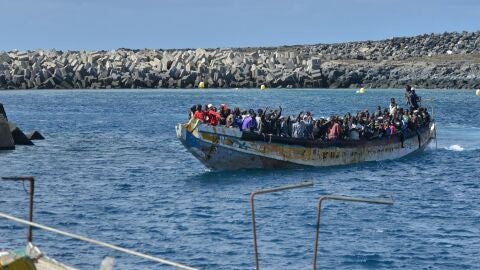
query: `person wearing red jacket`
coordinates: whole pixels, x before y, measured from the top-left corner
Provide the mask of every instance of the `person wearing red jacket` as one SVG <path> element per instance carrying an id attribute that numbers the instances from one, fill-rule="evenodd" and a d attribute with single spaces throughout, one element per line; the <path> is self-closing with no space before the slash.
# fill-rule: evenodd
<path id="1" fill-rule="evenodd" d="M 220 114 L 217 112 L 215 107 L 212 106 L 214 105 L 209 104 L 208 107 L 209 108 L 208 113 L 208 123 L 213 126 L 217 126 L 219 122 L 220 118 Z"/>
<path id="2" fill-rule="evenodd" d="M 198 104 L 200 105 L 197 105 L 196 110 L 193 116 L 194 118 L 199 120 L 203 122 L 205 117 L 204 118 L 204 114 L 202 110 L 202 105 Z"/>

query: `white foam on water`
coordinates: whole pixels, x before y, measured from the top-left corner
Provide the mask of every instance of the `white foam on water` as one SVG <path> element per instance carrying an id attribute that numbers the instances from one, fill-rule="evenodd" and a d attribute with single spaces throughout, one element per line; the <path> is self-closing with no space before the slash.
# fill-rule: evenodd
<path id="1" fill-rule="evenodd" d="M 445 147 L 446 150 L 455 151 L 464 151 L 465 149 L 461 146 L 457 144 L 453 144 L 455 145 L 451 145 L 447 147 Z"/>
<path id="2" fill-rule="evenodd" d="M 438 147 L 446 150 L 459 152 L 464 151 L 475 151 L 480 149 L 480 128 L 466 125 L 461 125 L 456 124 L 452 125 L 439 126 L 437 133 Z"/>

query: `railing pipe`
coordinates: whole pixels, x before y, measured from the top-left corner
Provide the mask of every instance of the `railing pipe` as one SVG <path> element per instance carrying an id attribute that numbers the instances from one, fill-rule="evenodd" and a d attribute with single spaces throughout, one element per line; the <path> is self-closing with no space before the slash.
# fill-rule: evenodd
<path id="1" fill-rule="evenodd" d="M 284 186 L 275 188 L 265 189 L 255 191 L 250 194 L 250 198 L 251 214 L 252 219 L 254 250 L 255 255 L 256 269 L 258 270 L 260 269 L 259 264 L 258 244 L 257 243 L 256 225 L 255 214 L 255 210 L 254 199 L 256 195 L 260 195 L 261 194 L 277 192 L 286 190 L 313 186 L 313 182 L 305 182 L 303 183 L 288 185 Z"/>
<path id="2" fill-rule="evenodd" d="M 393 200 L 383 200 L 364 198 L 351 197 L 347 196 L 331 195 L 324 195 L 319 198 L 317 206 L 316 232 L 314 245 L 313 268 L 315 270 L 317 269 L 317 257 L 318 243 L 319 235 L 320 219 L 322 202 L 326 200 L 334 200 L 352 202 L 358 202 L 374 204 L 380 204 L 393 205 Z"/>
<path id="3" fill-rule="evenodd" d="M 180 269 L 193 270 L 197 269 L 185 265 L 160 258 L 138 252 L 117 246 L 104 242 L 93 239 L 88 238 L 77 234 L 71 233 L 50 227 L 36 223 L 24 220 L 10 215 L 0 212 L 0 217 L 23 224 L 24 224 L 55 233 L 68 237 L 86 242 L 118 251 L 153 261 L 161 263 L 175 267 Z"/>
<path id="4" fill-rule="evenodd" d="M 33 214 L 34 194 L 34 188 L 35 178 L 31 176 L 18 176 L 16 177 L 4 177 L 0 178 L 3 180 L 12 181 L 29 181 L 30 186 L 29 203 L 29 221 L 33 223 Z M 29 226 L 28 229 L 27 238 L 28 242 L 32 242 L 33 238 L 32 226 Z"/>

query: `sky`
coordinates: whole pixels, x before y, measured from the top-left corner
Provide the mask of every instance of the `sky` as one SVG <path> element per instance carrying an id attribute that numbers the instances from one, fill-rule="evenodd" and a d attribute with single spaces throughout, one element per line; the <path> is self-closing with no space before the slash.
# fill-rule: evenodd
<path id="1" fill-rule="evenodd" d="M 427 33 L 439 33 L 454 31 L 480 31 L 480 0 L 0 0 L 0 51 L 46 49 L 73 50 L 110 50 L 120 48 L 143 49 L 246 47 L 330 43 L 352 41 L 377 40 L 398 36 L 409 36 Z"/>

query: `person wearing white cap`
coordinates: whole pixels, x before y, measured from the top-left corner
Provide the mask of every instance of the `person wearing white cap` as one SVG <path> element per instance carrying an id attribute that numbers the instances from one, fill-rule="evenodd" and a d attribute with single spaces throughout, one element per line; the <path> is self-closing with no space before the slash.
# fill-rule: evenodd
<path id="1" fill-rule="evenodd" d="M 212 125 L 213 126 L 217 126 L 219 122 L 220 118 L 220 115 L 216 112 L 216 108 L 211 104 L 208 104 L 207 106 L 208 124 Z"/>

